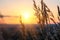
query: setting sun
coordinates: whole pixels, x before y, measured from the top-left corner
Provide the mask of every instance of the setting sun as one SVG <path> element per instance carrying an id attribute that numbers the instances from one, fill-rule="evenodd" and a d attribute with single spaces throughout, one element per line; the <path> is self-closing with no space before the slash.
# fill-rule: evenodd
<path id="1" fill-rule="evenodd" d="M 22 15 L 23 18 L 28 20 L 30 17 L 31 16 L 29 12 L 24 12 Z"/>
<path id="2" fill-rule="evenodd" d="M 22 11 L 21 14 L 22 20 L 24 24 L 25 22 L 25 24 L 30 22 L 32 14 L 30 13 L 32 12 L 26 11 Z"/>
<path id="3" fill-rule="evenodd" d="M 33 11 L 29 10 L 22 10 L 21 12 L 22 22 L 25 24 L 32 24 L 36 22 L 35 17 Z M 33 22 L 32 23 L 32 21 L 33 21 Z"/>

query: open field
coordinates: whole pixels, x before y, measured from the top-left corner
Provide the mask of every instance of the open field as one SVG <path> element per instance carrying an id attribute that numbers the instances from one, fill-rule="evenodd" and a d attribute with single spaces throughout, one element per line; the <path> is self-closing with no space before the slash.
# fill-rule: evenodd
<path id="1" fill-rule="evenodd" d="M 44 30 L 39 29 L 39 25 L 35 24 L 29 24 L 25 25 L 25 32 L 21 30 L 23 30 L 21 26 L 18 24 L 0 24 L 0 40 L 60 40 L 60 26 L 57 27 L 55 24 L 50 24 L 44 28 Z M 24 35 L 25 33 L 25 37 Z"/>

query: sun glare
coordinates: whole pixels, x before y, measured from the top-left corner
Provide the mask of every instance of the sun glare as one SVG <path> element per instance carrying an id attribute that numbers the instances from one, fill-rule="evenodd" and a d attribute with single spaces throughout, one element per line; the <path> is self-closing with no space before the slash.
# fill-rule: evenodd
<path id="1" fill-rule="evenodd" d="M 24 24 L 33 24 L 33 23 L 36 23 L 35 17 L 33 13 L 33 11 L 31 11 L 30 10 L 29 11 L 28 10 L 26 11 L 26 10 L 25 11 L 21 11 L 21 17 L 22 17 L 22 21 Z M 33 21 L 34 20 L 34 21 Z M 33 21 L 33 22 L 32 21 Z"/>
<path id="2" fill-rule="evenodd" d="M 29 12 L 24 12 L 22 16 L 23 16 L 24 19 L 29 19 L 31 15 L 30 14 Z"/>
<path id="3" fill-rule="evenodd" d="M 21 14 L 23 23 L 27 23 L 30 22 L 31 18 L 31 13 L 28 11 L 25 11 L 21 12 Z"/>

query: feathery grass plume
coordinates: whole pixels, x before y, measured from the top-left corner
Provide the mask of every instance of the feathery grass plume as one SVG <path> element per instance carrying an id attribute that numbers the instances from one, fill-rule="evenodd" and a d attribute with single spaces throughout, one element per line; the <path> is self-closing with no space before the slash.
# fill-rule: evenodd
<path id="1" fill-rule="evenodd" d="M 60 23 L 60 10 L 58 5 L 57 4 L 58 14 L 58 19 Z"/>
<path id="2" fill-rule="evenodd" d="M 54 15 L 53 14 L 48 7 L 43 1 L 44 0 L 41 0 L 41 4 L 43 8 L 42 9 L 42 14 L 44 18 L 45 16 L 46 23 L 45 21 L 46 25 L 49 21 L 50 22 L 51 19 L 53 22 L 54 23 L 58 26 L 56 22 L 54 20 Z M 51 15 L 52 18 L 50 18 Z M 50 16 L 49 17 L 49 15 L 50 15 Z M 44 19 L 43 18 L 43 20 L 44 20 Z"/>
<path id="3" fill-rule="evenodd" d="M 22 32 L 23 40 L 26 40 L 26 32 L 25 27 L 22 21 L 22 17 L 20 15 L 20 21 L 22 28 Z"/>
<path id="4" fill-rule="evenodd" d="M 44 0 L 41 0 L 41 8 L 42 20 L 42 26 L 46 24 L 48 24 L 49 16 L 47 12 L 49 11 L 51 11 L 47 8 L 47 7 L 43 1 Z M 48 11 L 47 11 L 47 10 L 48 10 Z"/>
<path id="5" fill-rule="evenodd" d="M 41 4 L 42 14 L 43 19 L 42 24 L 45 24 L 43 23 L 48 22 L 46 21 L 48 17 L 47 18 L 48 15 L 46 11 L 46 8 L 44 7 L 46 7 L 43 2 L 43 0 L 41 0 Z"/>
<path id="6" fill-rule="evenodd" d="M 40 34 L 42 34 L 42 22 L 41 15 L 43 14 L 40 13 L 40 9 L 36 4 L 35 0 L 33 0 L 33 4 L 35 12 L 35 16 L 38 18 L 39 22 L 37 23 L 41 26 L 39 27 L 40 29 Z"/>
<path id="7" fill-rule="evenodd" d="M 40 29 L 40 31 L 42 35 L 42 22 L 41 15 L 43 14 L 40 13 L 40 9 L 36 4 L 35 0 L 33 0 L 33 4 L 35 12 L 35 16 L 38 18 L 39 22 L 37 23 L 41 26 L 39 27 Z"/>
<path id="8" fill-rule="evenodd" d="M 42 22 L 41 18 L 42 13 L 41 15 L 40 10 L 40 9 L 36 4 L 35 0 L 33 0 L 33 3 L 35 12 L 35 16 L 38 18 L 39 22 L 38 22 L 40 25 L 41 27 L 41 20 Z"/>
<path id="9" fill-rule="evenodd" d="M 53 13 L 50 11 L 50 9 L 47 7 L 47 5 L 43 2 L 43 9 L 42 10 L 43 11 L 43 14 L 42 15 L 43 15 L 43 18 L 45 18 L 45 19 L 43 19 L 45 21 L 46 20 L 46 22 L 45 23 L 48 24 L 48 22 L 47 21 L 50 19 L 51 20 L 56 24 L 56 26 L 58 26 L 54 20 L 54 16 Z M 49 18 L 49 13 L 46 12 L 50 12 L 52 14 L 50 16 L 53 17 L 53 18 Z M 58 39 L 57 36 L 55 36 L 57 40 Z M 55 31 L 56 29 L 54 29 L 55 32 L 57 32 Z M 47 28 L 50 29 L 50 27 Z M 50 33 L 47 33 L 50 34 Z M 52 36 L 50 35 L 52 37 Z M 42 4 L 41 5 L 42 5 Z M 44 22 L 43 22 L 44 23 Z M 47 35 L 48 36 L 48 35 Z M 51 38 L 52 39 L 52 38 Z M 53 39 L 54 39 L 54 38 Z"/>
<path id="10" fill-rule="evenodd" d="M 47 18 L 47 13 L 45 14 L 46 11 L 43 7 L 43 6 L 46 7 L 42 4 L 42 9 L 41 11 L 40 7 L 35 4 L 33 4 L 37 6 L 37 10 L 34 5 L 35 10 L 35 14 L 39 21 L 38 23 L 40 26 L 40 35 L 43 35 L 39 37 L 41 38 L 39 39 L 45 39 L 43 38 L 44 36 L 44 30 L 43 32 L 45 24 L 47 21 L 46 21 L 48 17 Z"/>
<path id="11" fill-rule="evenodd" d="M 49 16 L 46 10 L 47 6 L 46 7 L 43 1 L 44 0 L 41 0 L 41 7 L 42 13 L 41 11 L 42 15 L 42 19 L 43 17 L 42 22 L 42 24 L 45 25 L 45 23 L 48 25 Z M 46 31 L 46 35 L 47 33 L 46 38 L 48 37 L 48 34 L 50 37 L 49 32 Z M 49 27 L 48 30 L 50 29 Z M 47 40 L 48 40 L 48 39 L 47 38 Z"/>
<path id="12" fill-rule="evenodd" d="M 58 14 L 60 17 L 60 10 L 58 5 L 57 4 Z"/>
<path id="13" fill-rule="evenodd" d="M 51 19 L 57 25 L 56 22 L 54 21 L 54 16 L 53 13 L 50 10 L 47 5 L 43 2 L 43 0 L 41 0 L 41 10 L 40 7 L 37 6 L 35 2 L 35 0 L 33 0 L 33 2 L 34 4 L 33 5 L 34 5 L 35 15 L 38 19 L 39 20 L 39 24 L 41 29 L 42 29 L 41 27 L 44 27 L 46 23 L 48 25 L 48 22 L 50 22 Z M 49 40 L 49 38 L 52 40 L 55 40 L 54 36 L 52 36 L 52 34 L 50 33 L 50 29 L 52 28 L 48 27 L 48 31 L 46 31 L 46 33 L 47 35 L 46 35 L 46 39 Z M 44 36 L 44 34 L 43 34 L 44 32 L 41 30 L 42 36 Z M 50 18 L 50 16 L 53 17 L 53 18 Z M 57 32 L 55 31 L 56 29 L 54 29 L 55 32 Z M 58 39 L 57 36 L 55 36 Z M 49 13 L 51 13 L 49 14 Z M 51 14 L 51 15 L 50 14 Z M 42 16 L 41 16 L 42 15 Z M 49 15 L 50 15 L 50 16 Z M 50 37 L 49 36 L 50 36 Z M 49 38 L 48 37 L 49 37 Z M 47 39 L 48 38 L 48 39 Z"/>
<path id="14" fill-rule="evenodd" d="M 46 19 L 48 18 L 49 21 L 49 13 L 51 14 L 50 16 L 52 16 L 54 18 L 54 16 L 53 13 L 50 11 L 50 9 L 47 7 L 47 5 L 44 3 L 43 0 L 41 0 L 41 4 L 42 6 L 41 6 L 41 9 L 42 9 L 42 15 L 43 15 L 43 18 L 45 16 Z M 48 12 L 50 12 L 48 13 Z"/>
<path id="15" fill-rule="evenodd" d="M 48 13 L 49 11 L 51 15 L 49 16 L 52 16 L 54 19 L 54 15 L 53 14 L 46 4 L 44 3 L 45 8 L 46 6 L 46 10 Z"/>
<path id="16" fill-rule="evenodd" d="M 54 16 L 53 14 L 44 2 L 45 7 L 48 9 L 45 11 L 50 12 L 51 15 L 50 16 L 53 17 L 53 18 L 48 18 L 53 21 L 53 23 L 55 23 L 57 25 L 56 22 L 54 21 Z M 49 15 L 49 14 L 48 14 Z"/>

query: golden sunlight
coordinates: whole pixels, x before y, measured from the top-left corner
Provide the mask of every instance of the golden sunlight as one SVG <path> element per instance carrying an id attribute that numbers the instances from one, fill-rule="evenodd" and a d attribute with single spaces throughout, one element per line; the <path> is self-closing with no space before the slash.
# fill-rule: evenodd
<path id="1" fill-rule="evenodd" d="M 35 23 L 37 21 L 34 19 L 35 17 L 33 11 L 27 10 L 21 12 L 22 21 L 24 24 L 32 24 Z M 34 20 L 34 21 L 33 20 Z M 32 21 L 33 21 L 33 22 Z"/>
<path id="2" fill-rule="evenodd" d="M 31 12 L 27 11 L 22 11 L 21 14 L 23 23 L 25 23 L 25 24 L 30 22 L 31 20 L 31 14 L 32 16 Z"/>
<path id="3" fill-rule="evenodd" d="M 23 18 L 28 20 L 30 18 L 31 14 L 28 12 L 24 12 L 22 15 Z"/>

